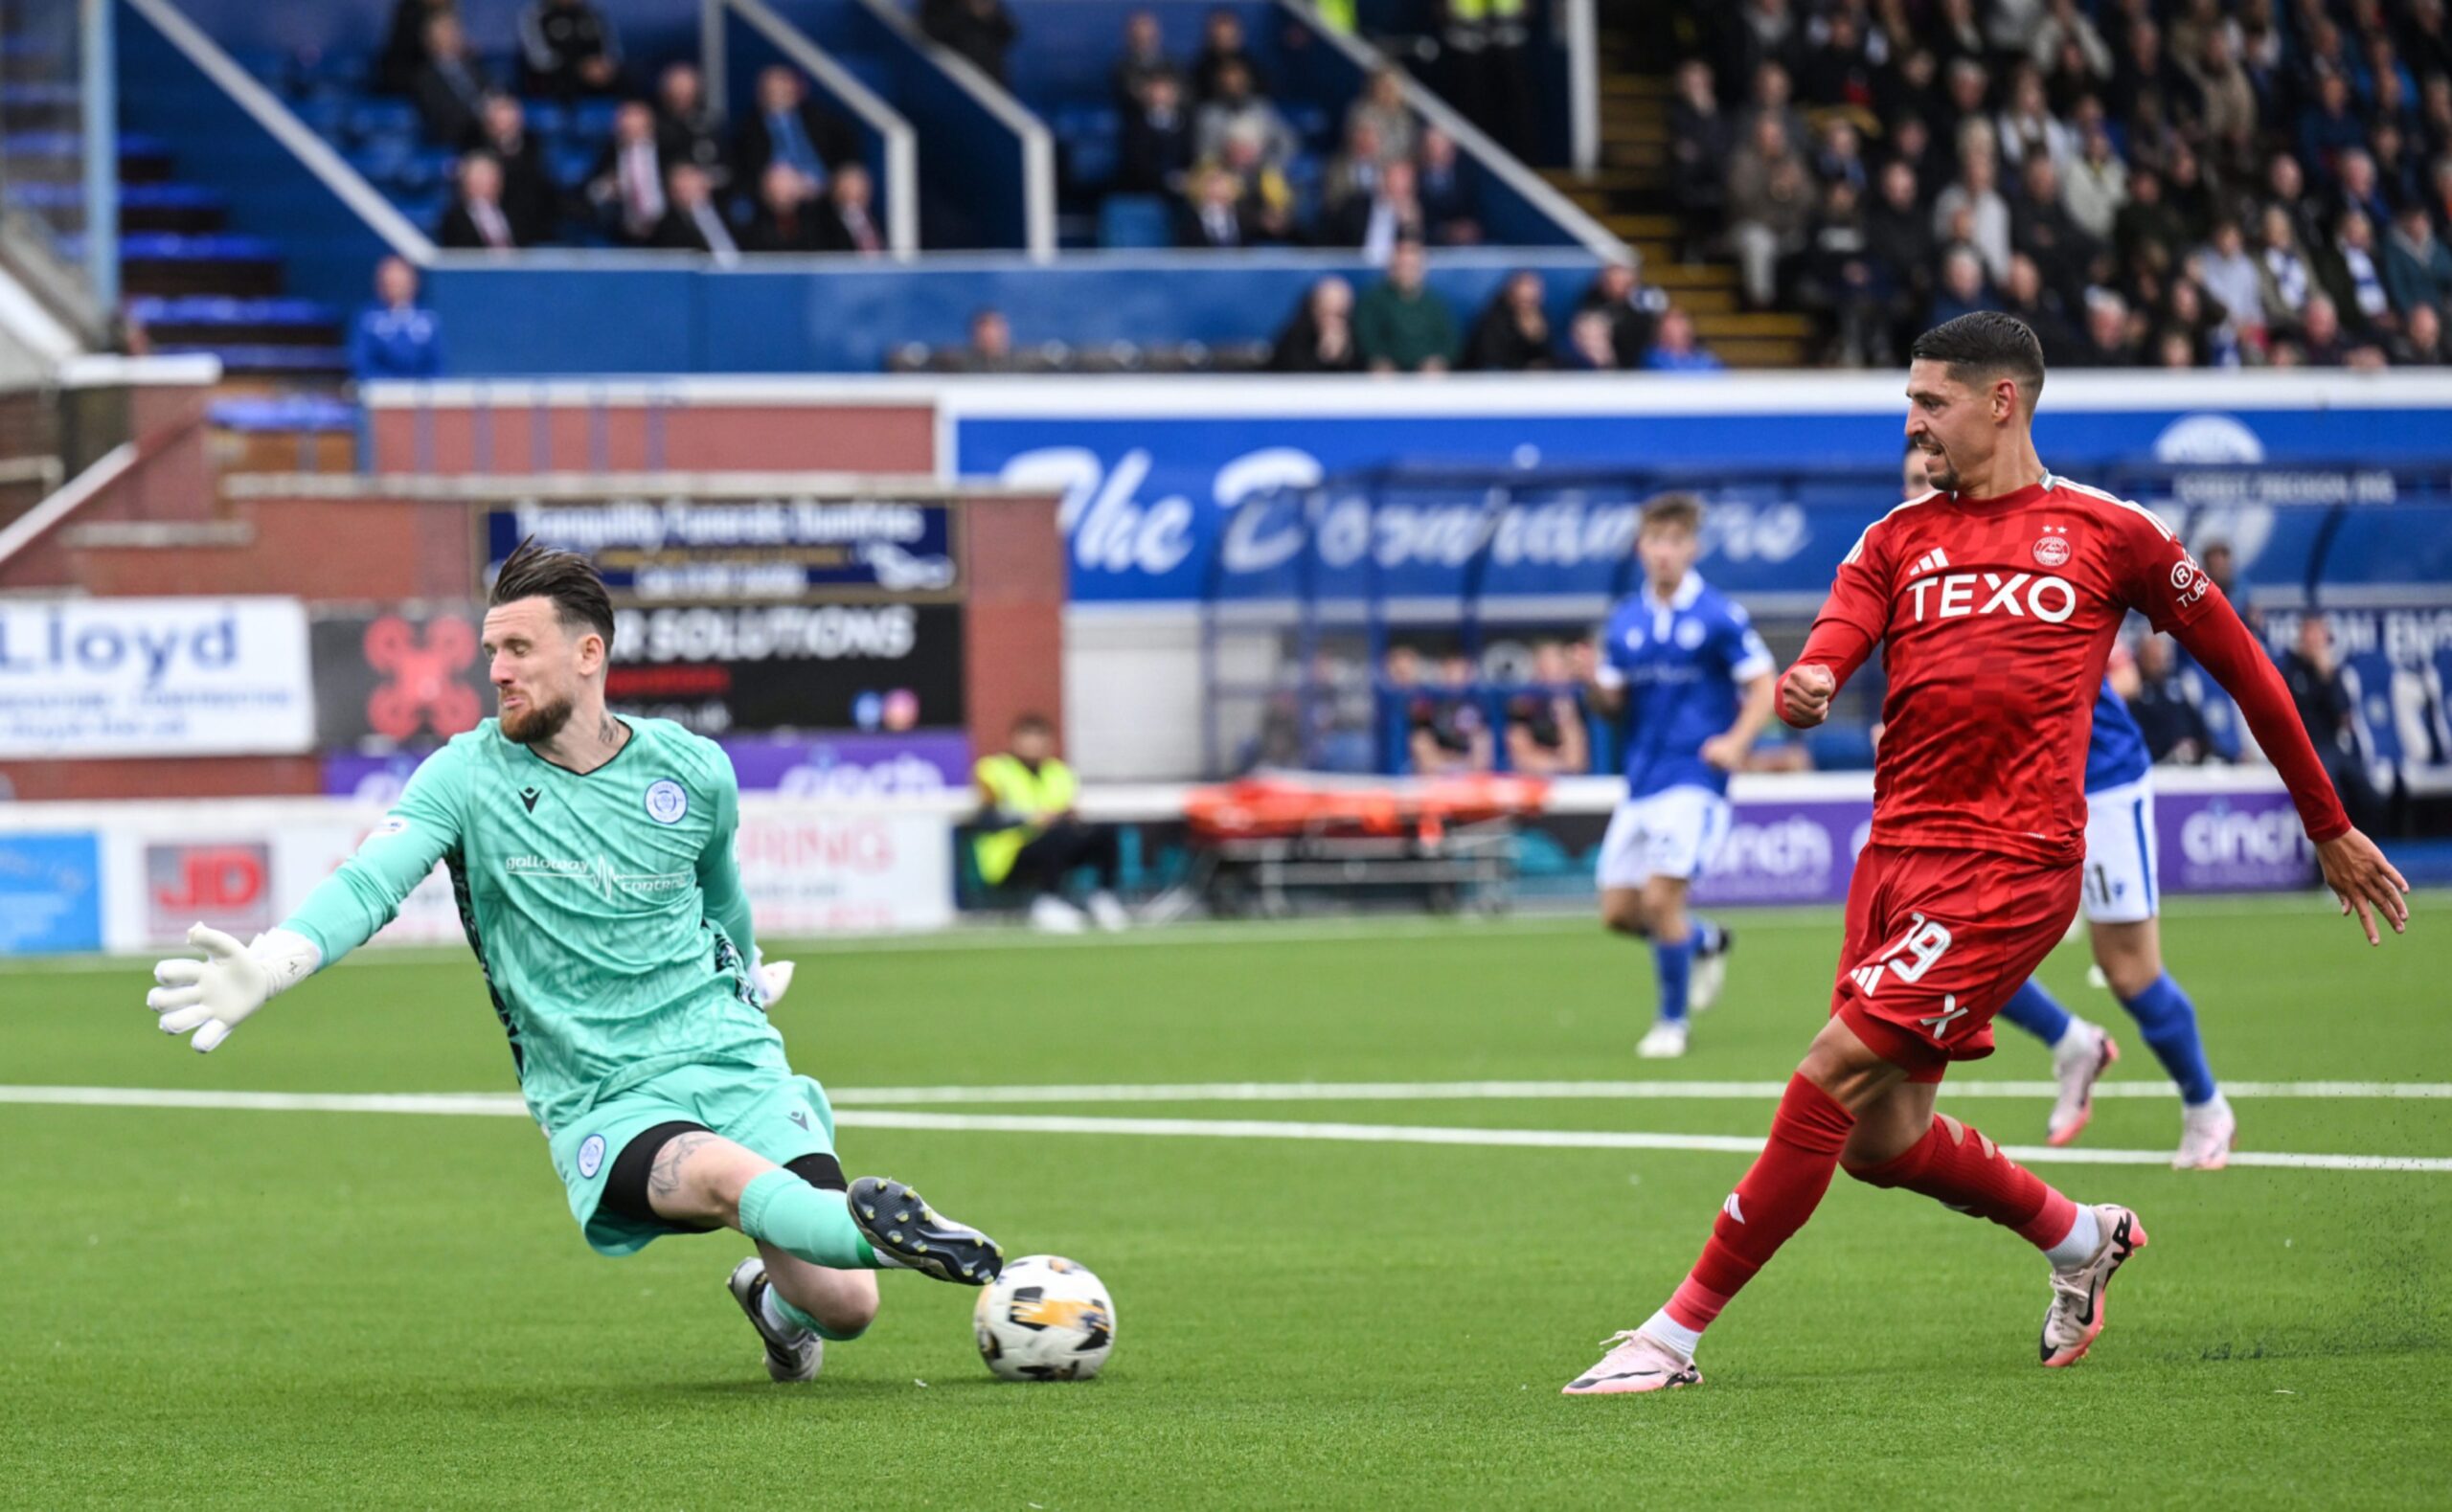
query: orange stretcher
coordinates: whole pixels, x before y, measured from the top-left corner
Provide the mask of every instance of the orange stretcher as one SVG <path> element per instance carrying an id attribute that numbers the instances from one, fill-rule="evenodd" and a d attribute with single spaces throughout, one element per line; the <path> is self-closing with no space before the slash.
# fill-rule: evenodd
<path id="1" fill-rule="evenodd" d="M 1417 893 L 1436 912 L 1465 906 L 1499 913 L 1511 901 L 1516 822 L 1542 810 L 1550 791 L 1547 779 L 1505 775 L 1475 775 L 1396 784 L 1360 784 L 1288 777 L 1258 778 L 1195 789 L 1186 798 L 1185 814 L 1194 843 L 1195 887 L 1218 914 L 1288 913 L 1293 891 L 1378 891 L 1394 890 Z"/>
<path id="2" fill-rule="evenodd" d="M 1433 779 L 1404 785 L 1356 786 L 1280 777 L 1247 779 L 1192 790 L 1186 799 L 1185 817 L 1197 837 L 1219 840 L 1327 835 L 1435 836 L 1450 826 L 1532 816 L 1547 805 L 1548 779 L 1494 773 Z"/>

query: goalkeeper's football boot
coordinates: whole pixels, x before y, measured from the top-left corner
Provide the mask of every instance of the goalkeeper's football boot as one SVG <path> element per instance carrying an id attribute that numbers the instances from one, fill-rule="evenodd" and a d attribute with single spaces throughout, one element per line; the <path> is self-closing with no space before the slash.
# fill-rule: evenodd
<path id="1" fill-rule="evenodd" d="M 915 1270 L 933 1278 L 956 1284 L 985 1286 L 998 1277 L 1003 1262 L 1001 1248 L 985 1233 L 937 1213 L 908 1185 L 887 1178 L 865 1177 L 852 1181 L 847 1196 L 850 1214 L 881 1261 L 892 1267 Z"/>
<path id="2" fill-rule="evenodd" d="M 2174 1169 L 2216 1170 L 2226 1166 L 2236 1140 L 2237 1122 L 2226 1099 L 2218 1095 L 2208 1103 L 2183 1109 L 2183 1139 L 2172 1162 Z"/>
<path id="3" fill-rule="evenodd" d="M 1718 928 L 1715 947 L 1708 950 L 1697 947 L 1691 963 L 1689 995 L 1689 1014 L 1698 1015 L 1712 1008 L 1720 996 L 1725 981 L 1728 959 L 1733 949 L 1733 932 L 1723 926 Z"/>
<path id="4" fill-rule="evenodd" d="M 2112 1277 L 2132 1254 L 2147 1246 L 2147 1235 L 2135 1212 L 2114 1204 L 2093 1206 L 2102 1235 L 2093 1255 L 2066 1269 L 2055 1268 L 2051 1279 L 2054 1295 L 2043 1324 L 2040 1342 L 2041 1364 L 2048 1367 L 2067 1367 L 2085 1356 L 2105 1323 L 2105 1295 Z"/>
<path id="5" fill-rule="evenodd" d="M 2119 1058 L 2119 1049 L 2110 1035 L 2099 1027 L 2085 1024 L 2086 1034 L 2068 1036 L 2076 1041 L 2065 1053 L 2055 1047 L 2053 1067 L 2059 1091 L 2047 1121 L 2047 1141 L 2053 1147 L 2063 1147 L 2077 1140 L 2092 1117 L 2092 1094 L 2097 1082 Z"/>
<path id="6" fill-rule="evenodd" d="M 762 1258 L 753 1255 L 742 1260 L 731 1274 L 726 1286 L 763 1343 L 765 1366 L 770 1377 L 778 1383 L 806 1382 L 815 1379 L 823 1365 L 823 1341 L 807 1329 L 794 1329 L 787 1333 L 780 1331 L 765 1318 L 763 1303 L 770 1285 Z"/>
<path id="7" fill-rule="evenodd" d="M 1646 1333 L 1632 1330 L 1618 1333 L 1604 1343 L 1613 1346 L 1600 1362 L 1562 1388 L 1562 1394 L 1612 1394 L 1645 1392 L 1699 1385 L 1703 1377 L 1691 1362 Z"/>

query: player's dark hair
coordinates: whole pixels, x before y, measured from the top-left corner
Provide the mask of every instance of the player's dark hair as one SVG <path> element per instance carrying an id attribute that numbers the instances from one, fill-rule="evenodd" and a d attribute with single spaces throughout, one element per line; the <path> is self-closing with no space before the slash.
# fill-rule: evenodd
<path id="1" fill-rule="evenodd" d="M 1691 532 L 1698 532 L 1705 508 L 1700 499 L 1692 493 L 1678 491 L 1659 494 L 1644 503 L 1640 512 L 1639 533 L 1660 527 L 1681 528 Z"/>
<path id="2" fill-rule="evenodd" d="M 1953 319 L 1919 335 L 1911 348 L 1911 360 L 1932 360 L 1946 364 L 1953 379 L 1964 383 L 2005 374 L 2014 378 L 2031 408 L 2038 397 L 2045 379 L 2045 364 L 2040 343 L 2030 327 L 2017 317 L 1999 311 L 1975 311 Z"/>
<path id="3" fill-rule="evenodd" d="M 1010 733 L 1016 735 L 1028 733 L 1034 733 L 1052 736 L 1054 733 L 1053 723 L 1048 717 L 1035 711 L 1026 711 L 1016 716 L 1010 727 Z"/>
<path id="4" fill-rule="evenodd" d="M 601 576 L 588 559 L 576 553 L 539 546 L 533 535 L 522 540 L 501 566 L 488 599 L 489 608 L 531 598 L 545 597 L 554 602 L 558 621 L 573 633 L 592 630 L 602 639 L 609 654 L 614 636 L 614 619 L 609 598 Z"/>

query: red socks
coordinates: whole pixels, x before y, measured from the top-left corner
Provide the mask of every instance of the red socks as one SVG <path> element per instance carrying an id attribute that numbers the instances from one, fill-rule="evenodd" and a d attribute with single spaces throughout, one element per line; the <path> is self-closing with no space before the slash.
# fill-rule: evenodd
<path id="1" fill-rule="evenodd" d="M 1830 1183 L 1843 1145 L 1854 1124 L 1854 1117 L 1801 1073 L 1792 1076 L 1775 1116 L 1766 1147 L 1727 1202 L 1698 1262 L 1665 1308 L 1671 1320 L 1688 1329 L 1700 1332 L 1811 1215 Z"/>
<path id="2" fill-rule="evenodd" d="M 2050 1250 L 2069 1234 L 2077 1215 L 2074 1202 L 1999 1152 L 1988 1138 L 1947 1115 L 1938 1115 L 1924 1138 L 1903 1154 L 1881 1165 L 1850 1169 L 1850 1175 L 1875 1186 L 1907 1188 L 2011 1230 L 2039 1249 Z"/>

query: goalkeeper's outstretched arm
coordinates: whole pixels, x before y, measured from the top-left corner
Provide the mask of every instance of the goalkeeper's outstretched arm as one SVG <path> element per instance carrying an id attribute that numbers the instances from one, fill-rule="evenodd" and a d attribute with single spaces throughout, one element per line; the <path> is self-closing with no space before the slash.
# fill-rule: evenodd
<path id="1" fill-rule="evenodd" d="M 191 1033 L 194 1049 L 208 1053 L 263 1004 L 363 943 L 394 918 L 404 899 L 460 842 L 457 762 L 447 746 L 420 768 L 397 804 L 346 863 L 317 887 L 290 916 L 246 944 L 200 921 L 189 931 L 189 942 L 203 951 L 203 959 L 180 957 L 158 962 L 148 1001 L 167 1034 Z"/>

